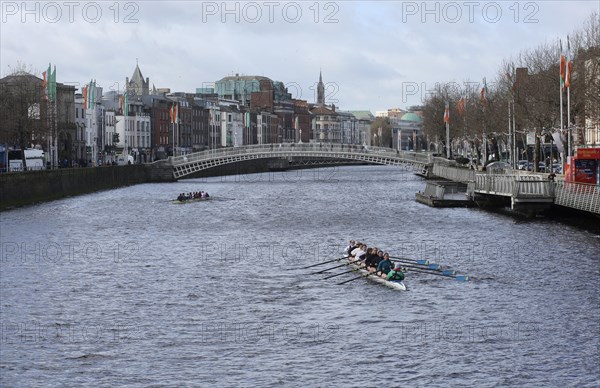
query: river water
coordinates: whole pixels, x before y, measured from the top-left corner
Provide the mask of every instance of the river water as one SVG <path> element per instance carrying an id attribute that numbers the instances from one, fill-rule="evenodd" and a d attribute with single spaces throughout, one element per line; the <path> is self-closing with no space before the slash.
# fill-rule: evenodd
<path id="1" fill-rule="evenodd" d="M 188 180 L 167 184 L 145 184 L 66 199 L 1 213 L 1 313 L 0 385 L 5 386 L 357 386 L 550 386 L 597 387 L 600 383 L 600 271 L 600 235 L 547 219 L 524 220 L 476 209 L 434 209 L 414 202 L 414 192 L 424 189 L 424 181 L 400 167 L 356 166 Z M 449 265 L 474 279 L 470 282 L 411 272 L 407 273 L 408 292 L 395 291 L 363 279 L 337 285 L 357 275 L 345 274 L 330 279 L 309 272 L 334 267 L 337 262 L 305 270 L 298 268 L 336 258 L 349 238 L 357 238 L 402 257 L 421 258 Z M 180 192 L 206 190 L 214 197 L 211 201 L 183 204 L 169 202 Z M 347 269 L 337 267 L 326 274 L 341 273 Z"/>

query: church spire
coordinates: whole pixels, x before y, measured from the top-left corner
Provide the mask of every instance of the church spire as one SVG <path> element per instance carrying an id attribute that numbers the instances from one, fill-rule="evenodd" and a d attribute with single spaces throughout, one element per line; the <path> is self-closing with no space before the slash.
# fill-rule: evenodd
<path id="1" fill-rule="evenodd" d="M 324 85 L 322 81 L 322 73 L 320 69 L 319 81 L 317 87 L 317 104 L 320 105 L 324 105 L 325 103 L 325 99 L 324 92 L 325 94 L 325 89 Z"/>

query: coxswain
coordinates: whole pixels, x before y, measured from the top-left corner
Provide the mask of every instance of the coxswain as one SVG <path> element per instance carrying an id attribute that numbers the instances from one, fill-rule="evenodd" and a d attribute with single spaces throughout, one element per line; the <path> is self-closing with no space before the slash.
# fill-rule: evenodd
<path id="1" fill-rule="evenodd" d="M 397 262 L 392 270 L 388 273 L 386 278 L 388 281 L 392 281 L 399 282 L 403 281 L 405 278 L 404 272 L 402 272 L 402 264 L 398 262 Z"/>

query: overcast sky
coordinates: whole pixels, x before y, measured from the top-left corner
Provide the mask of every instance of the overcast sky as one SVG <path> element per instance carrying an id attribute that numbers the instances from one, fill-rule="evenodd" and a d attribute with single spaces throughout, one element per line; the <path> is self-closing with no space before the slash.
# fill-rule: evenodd
<path id="1" fill-rule="evenodd" d="M 149 77 L 151 85 L 189 93 L 231 74 L 263 75 L 286 84 L 293 96 L 313 102 L 320 69 L 326 86 L 326 100 L 345 110 L 382 110 L 419 104 L 427 89 L 431 89 L 435 82 L 494 79 L 501 61 L 544 42 L 555 41 L 580 28 L 591 12 L 600 8 L 600 1 L 588 1 L 460 1 L 456 2 L 346 1 L 316 2 L 272 1 L 258 2 L 146 1 L 116 2 L 112 1 L 30 2 L 24 7 L 22 1 L 2 1 L 2 18 L 0 26 L 0 70 L 3 77 L 20 61 L 40 73 L 51 63 L 57 67 L 57 82 L 80 85 L 94 78 L 105 90 L 122 89 L 126 77 L 131 77 L 137 60 L 144 77 Z"/>

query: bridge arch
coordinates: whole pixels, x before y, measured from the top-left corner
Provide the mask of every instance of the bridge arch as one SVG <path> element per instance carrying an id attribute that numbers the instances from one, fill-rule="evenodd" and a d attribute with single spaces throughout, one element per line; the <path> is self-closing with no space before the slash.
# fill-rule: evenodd
<path id="1" fill-rule="evenodd" d="M 433 162 L 432 153 L 398 151 L 389 148 L 361 146 L 342 144 L 302 143 L 282 143 L 280 144 L 252 145 L 239 147 L 232 147 L 208 150 L 170 158 L 170 162 L 173 168 L 174 179 L 178 179 L 194 173 L 227 164 L 251 160 L 300 157 L 323 159 L 325 164 L 327 160 L 338 159 L 384 165 L 409 165 L 421 168 Z"/>

